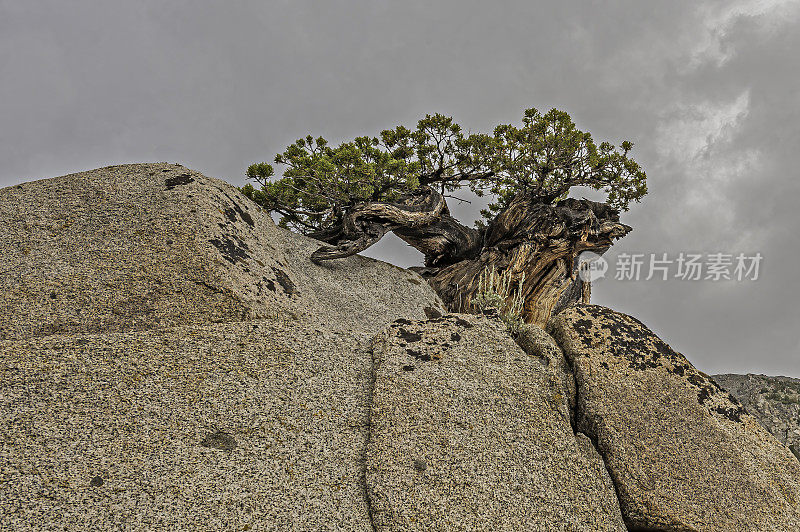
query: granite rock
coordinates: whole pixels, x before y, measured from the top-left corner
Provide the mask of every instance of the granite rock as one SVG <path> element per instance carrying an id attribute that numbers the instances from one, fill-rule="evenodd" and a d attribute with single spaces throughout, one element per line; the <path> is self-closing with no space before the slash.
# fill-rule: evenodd
<path id="1" fill-rule="evenodd" d="M 316 266 L 308 257 L 321 243 L 276 227 L 271 218 L 231 185 L 177 165 L 158 163 L 114 166 L 0 189 L 0 291 L 0 530 L 156 529 L 307 530 L 626 530 L 800 530 L 800 463 L 726 392 L 632 318 L 599 307 L 581 306 L 565 310 L 551 324 L 552 337 L 536 326 L 523 326 L 514 340 L 496 318 L 446 314 L 440 299 L 418 274 L 358 255 Z"/>
<path id="2" fill-rule="evenodd" d="M 442 308 L 438 297 L 418 275 L 383 262 L 358 256 L 316 265 L 308 257 L 321 243 L 276 227 L 269 215 L 229 184 L 177 165 L 158 163 L 114 166 L 0 189 L 0 249 L 4 250 L 0 273 L 0 339 L 18 339 L 57 334 L 134 331 L 167 326 L 241 321 L 251 319 L 280 319 L 291 316 L 345 323 L 352 328 L 374 331 L 399 316 L 424 318 L 424 307 Z"/>
<path id="3" fill-rule="evenodd" d="M 545 330 L 534 324 L 524 324 L 517 333 L 516 342 L 526 353 L 537 358 L 558 379 L 565 402 L 569 412 L 571 424 L 575 427 L 576 384 L 572 369 L 561 349 L 555 341 Z"/>
<path id="4" fill-rule="evenodd" d="M 371 368 L 370 338 L 395 318 L 419 319 L 442 304 L 430 287 L 415 273 L 359 256 L 316 266 L 307 258 L 321 243 L 281 229 L 233 186 L 176 165 L 158 163 L 116 166 L 0 189 L 2 265 L 0 271 L 0 405 L 2 432 L 0 443 L 0 530 L 158 529 L 372 530 L 364 484 L 364 452 L 368 433 Z"/>
<path id="5" fill-rule="evenodd" d="M 48 337 L 0 342 L 0 404 L 2 435 L 0 458 L 0 530 L 372 530 L 363 483 L 363 453 L 368 433 L 369 388 L 371 367 L 368 341 L 360 334 L 312 328 L 304 324 L 265 320 L 226 324 L 195 325 L 155 331 Z"/>
<path id="6" fill-rule="evenodd" d="M 379 530 L 475 530 L 578 531 L 625 530 L 613 487 L 601 459 L 586 437 L 572 432 L 564 389 L 555 368 L 518 348 L 501 322 L 471 315 L 452 315 L 426 321 L 398 320 L 374 340 L 374 389 L 371 408 L 366 480 L 375 527 Z"/>
<path id="7" fill-rule="evenodd" d="M 768 531 L 777 530 L 800 530 L 800 462 L 729 394 L 672 349 L 635 318 L 598 306 L 580 305 L 565 310 L 552 321 L 549 328 L 573 367 L 578 390 L 576 415 L 578 428 L 594 441 L 614 481 L 627 527 L 638 530 Z"/>

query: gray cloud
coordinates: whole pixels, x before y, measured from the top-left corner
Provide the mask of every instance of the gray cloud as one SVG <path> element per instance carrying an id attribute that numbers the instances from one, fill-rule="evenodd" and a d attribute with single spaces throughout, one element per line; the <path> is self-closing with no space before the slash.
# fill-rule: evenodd
<path id="1" fill-rule="evenodd" d="M 594 301 L 637 315 L 706 372 L 752 371 L 800 376 L 796 266 L 798 176 L 794 154 L 800 143 L 800 101 L 798 1 L 773 0 L 618 2 L 418 2 L 353 1 L 345 3 L 279 2 L 22 2 L 0 1 L 0 184 L 5 185 L 118 163 L 161 160 L 180 163 L 239 185 L 249 163 L 269 159 L 294 139 L 311 131 L 335 142 L 402 123 L 410 125 L 427 112 L 444 112 L 472 130 L 487 130 L 498 123 L 517 122 L 526 107 L 562 108 L 597 139 L 635 141 L 635 156 L 648 171 L 651 193 L 623 217 L 636 230 L 613 248 L 609 260 L 621 253 L 760 252 L 765 256 L 760 280 L 751 283 L 667 281 L 624 282 L 606 279 L 596 284 Z M 420 255 L 397 240 L 387 239 L 370 253 L 405 266 L 419 261 Z M 452 205 L 460 216 L 473 219 L 479 206 Z"/>

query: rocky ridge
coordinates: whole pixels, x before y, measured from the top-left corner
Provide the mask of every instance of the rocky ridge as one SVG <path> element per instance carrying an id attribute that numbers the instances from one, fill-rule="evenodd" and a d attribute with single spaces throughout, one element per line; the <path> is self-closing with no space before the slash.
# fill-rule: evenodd
<path id="1" fill-rule="evenodd" d="M 357 256 L 316 266 L 307 259 L 319 243 L 283 230 L 232 186 L 177 165 L 159 163 L 112 167 L 0 189 L 3 258 L 0 311 L 0 529 L 386 530 L 791 530 L 800 528 L 800 462 L 725 391 L 631 317 L 597 306 L 575 306 L 560 314 L 547 329 L 525 326 L 515 343 L 495 317 L 446 314 L 438 297 L 416 273 Z"/>
<path id="2" fill-rule="evenodd" d="M 714 375 L 713 379 L 730 392 L 740 401 L 747 411 L 753 415 L 773 436 L 788 447 L 800 460 L 800 379 L 785 377 L 774 377 L 750 374 L 744 375 L 725 374 L 723 375 Z"/>

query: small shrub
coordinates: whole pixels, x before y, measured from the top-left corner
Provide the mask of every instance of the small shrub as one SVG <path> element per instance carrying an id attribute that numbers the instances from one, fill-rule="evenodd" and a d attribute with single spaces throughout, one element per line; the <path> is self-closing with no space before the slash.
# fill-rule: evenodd
<path id="1" fill-rule="evenodd" d="M 486 313 L 491 309 L 495 309 L 501 319 L 508 327 L 511 334 L 516 334 L 524 323 L 522 316 L 524 301 L 522 287 L 525 277 L 523 273 L 518 282 L 516 287 L 512 286 L 512 277 L 508 269 L 499 274 L 494 267 L 486 267 L 480 276 L 478 293 L 470 301 L 471 306 L 482 313 Z"/>

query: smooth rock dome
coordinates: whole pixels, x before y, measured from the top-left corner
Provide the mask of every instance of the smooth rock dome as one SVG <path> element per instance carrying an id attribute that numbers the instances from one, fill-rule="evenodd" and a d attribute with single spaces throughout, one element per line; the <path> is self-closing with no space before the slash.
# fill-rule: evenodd
<path id="1" fill-rule="evenodd" d="M 156 327 L 310 315 L 375 328 L 400 316 L 424 317 L 424 306 L 440 307 L 439 299 L 418 275 L 382 262 L 358 256 L 317 266 L 307 259 L 319 243 L 276 227 L 271 218 L 231 185 L 175 164 L 119 165 L 0 189 L 0 247 L 4 256 L 0 270 L 0 339 L 19 339 L 56 334 L 136 331 Z"/>

